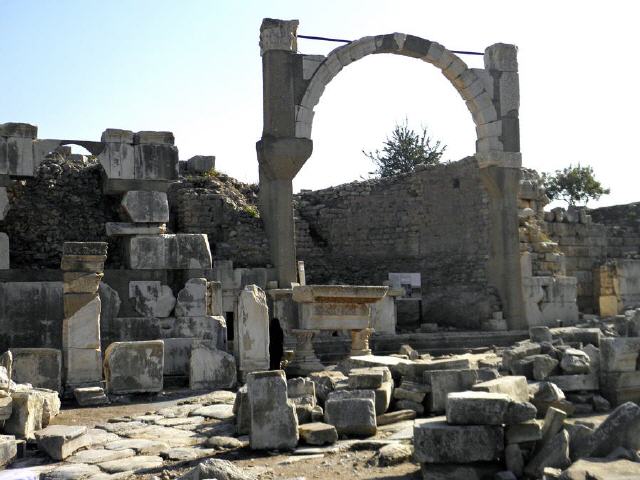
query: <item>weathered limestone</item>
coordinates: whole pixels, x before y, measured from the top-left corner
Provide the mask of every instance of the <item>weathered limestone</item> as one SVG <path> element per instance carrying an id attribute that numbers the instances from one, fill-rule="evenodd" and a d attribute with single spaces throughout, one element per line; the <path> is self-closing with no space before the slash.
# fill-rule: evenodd
<path id="1" fill-rule="evenodd" d="M 215 165 L 216 157 L 214 156 L 196 155 L 187 160 L 186 164 L 187 171 L 191 173 L 207 173 L 211 172 L 215 170 Z"/>
<path id="2" fill-rule="evenodd" d="M 560 365 L 564 373 L 568 375 L 579 374 L 586 374 L 590 372 L 590 358 L 586 353 L 580 350 L 572 348 L 568 348 L 563 353 Z"/>
<path id="3" fill-rule="evenodd" d="M 142 270 L 165 269 L 173 270 L 188 269 L 210 269 L 212 265 L 212 259 L 207 234 L 165 234 L 163 235 L 148 235 L 134 236 L 126 239 L 126 253 L 125 257 L 129 268 Z"/>
<path id="4" fill-rule="evenodd" d="M 66 388 L 70 391 L 79 386 L 99 386 L 102 381 L 102 359 L 100 347 L 100 325 L 101 301 L 98 295 L 96 281 L 101 280 L 107 253 L 107 244 L 102 242 L 65 242 L 61 266 L 64 273 L 64 310 L 63 333 L 62 337 L 64 373 Z"/>
<path id="5" fill-rule="evenodd" d="M 74 389 L 73 393 L 76 400 L 79 406 L 96 406 L 110 403 L 102 388 L 98 387 L 80 387 Z"/>
<path id="6" fill-rule="evenodd" d="M 471 386 L 471 390 L 505 394 L 514 400 L 517 401 L 525 402 L 529 400 L 529 394 L 527 380 L 525 376 L 507 376 L 484 382 L 477 383 Z"/>
<path id="7" fill-rule="evenodd" d="M 287 397 L 287 384 L 283 370 L 248 373 L 247 381 L 248 393 L 251 415 L 251 423 L 250 444 L 252 449 L 292 449 L 296 447 L 299 438 L 297 418 L 295 412 L 295 408 L 289 401 Z"/>
<path id="8" fill-rule="evenodd" d="M 370 436 L 375 434 L 377 430 L 375 403 L 375 395 L 373 391 L 369 390 L 358 390 L 354 391 L 335 391 L 329 394 L 324 406 L 325 412 L 325 422 L 334 426 L 339 434 L 362 436 Z"/>
<path id="9" fill-rule="evenodd" d="M 4 390 L 0 390 L 0 423 L 10 418 L 12 411 L 12 400 L 11 396 L 8 392 Z"/>
<path id="10" fill-rule="evenodd" d="M 217 298 L 220 289 L 218 282 L 209 282 L 204 278 L 192 278 L 187 281 L 184 288 L 179 292 L 176 298 L 175 313 L 176 317 L 196 317 L 208 315 L 222 315 L 221 304 L 221 299 Z"/>
<path id="11" fill-rule="evenodd" d="M 533 457 L 527 464 L 524 471 L 528 476 L 539 478 L 543 473 L 544 469 L 549 467 L 563 469 L 567 468 L 571 463 L 569 456 L 569 435 L 565 429 L 554 435 Z"/>
<path id="12" fill-rule="evenodd" d="M 316 445 L 333 444 L 338 440 L 338 436 L 335 426 L 320 422 L 313 422 L 312 423 L 308 423 L 299 426 L 299 430 L 300 438 L 306 443 L 310 445 Z"/>
<path id="13" fill-rule="evenodd" d="M 56 460 L 63 460 L 70 456 L 77 450 L 90 444 L 91 437 L 86 435 L 87 429 L 85 426 L 52 425 L 54 426 L 49 426 L 42 430 L 35 432 L 35 437 L 38 443 L 38 447 L 46 452 L 52 458 Z"/>
<path id="14" fill-rule="evenodd" d="M 0 270 L 8 270 L 10 267 L 10 257 L 9 238 L 7 234 L 3 232 L 0 232 Z"/>
<path id="15" fill-rule="evenodd" d="M 256 285 L 249 285 L 239 294 L 238 317 L 234 324 L 235 334 L 234 349 L 239 369 L 243 377 L 250 372 L 264 370 L 268 370 L 270 365 L 269 346 L 269 312 L 264 291 Z"/>
<path id="16" fill-rule="evenodd" d="M 165 223 L 169 221 L 169 206 L 166 193 L 153 191 L 134 191 L 127 191 L 121 200 L 121 207 L 129 220 L 135 223 Z"/>
<path id="17" fill-rule="evenodd" d="M 34 391 L 18 391 L 12 393 L 12 410 L 11 417 L 4 423 L 4 432 L 8 434 L 14 435 L 19 438 L 30 439 L 34 439 L 34 432 L 42 428 L 43 412 L 44 401 L 42 396 Z"/>
<path id="18" fill-rule="evenodd" d="M 477 382 L 477 370 L 469 369 L 458 369 L 454 370 L 438 370 L 428 371 L 424 373 L 425 383 L 431 386 L 430 405 L 430 411 L 436 413 L 445 411 L 447 399 L 447 395 L 452 392 L 458 392 L 468 390 Z"/>
<path id="19" fill-rule="evenodd" d="M 15 348 L 11 350 L 13 361 L 13 380 L 17 383 L 28 383 L 36 387 L 44 388 L 60 392 L 62 387 L 62 381 L 61 377 L 62 369 L 62 359 L 60 350 L 44 348 Z"/>
<path id="20" fill-rule="evenodd" d="M 449 424 L 458 425 L 490 425 L 517 424 L 535 419 L 536 413 L 535 407 L 527 402 L 515 402 L 507 394 L 467 391 L 449 393 L 447 397 L 446 416 Z"/>
<path id="21" fill-rule="evenodd" d="M 14 435 L 0 435 L 0 468 L 4 467 L 13 461 L 17 455 L 17 447 Z"/>
<path id="22" fill-rule="evenodd" d="M 492 461 L 500 458 L 504 450 L 504 434 L 501 426 L 478 425 L 458 426 L 446 424 L 443 417 L 434 417 L 434 418 L 416 420 L 414 428 L 414 457 L 416 461 L 423 463 L 468 463 L 478 461 Z"/>
<path id="23" fill-rule="evenodd" d="M 596 429 L 590 438 L 585 452 L 581 452 L 584 456 L 603 457 L 607 455 L 619 446 L 633 450 L 640 450 L 640 407 L 632 402 L 627 402 L 616 408 Z"/>
<path id="24" fill-rule="evenodd" d="M 166 285 L 162 285 L 160 281 L 133 281 L 129 283 L 129 297 L 134 303 L 136 311 L 145 317 L 164 318 L 169 317 L 175 306 L 176 300 L 170 287 Z"/>
<path id="25" fill-rule="evenodd" d="M 113 394 L 123 394 L 145 392 L 160 392 L 163 387 L 164 345 L 160 339 L 153 341 L 127 342 L 114 342 L 106 349 L 104 367 L 108 391 Z"/>
<path id="26" fill-rule="evenodd" d="M 189 375 L 189 384 L 191 389 L 207 389 L 212 390 L 233 388 L 236 384 L 236 364 L 233 356 L 225 352 L 218 349 L 215 344 L 210 341 L 202 340 L 194 340 L 191 351 Z"/>

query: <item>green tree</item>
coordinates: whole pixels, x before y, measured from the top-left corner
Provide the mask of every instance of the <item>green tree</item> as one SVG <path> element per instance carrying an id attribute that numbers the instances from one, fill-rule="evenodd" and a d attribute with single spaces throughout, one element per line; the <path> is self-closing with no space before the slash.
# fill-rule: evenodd
<path id="1" fill-rule="evenodd" d="M 396 124 L 390 136 L 384 142 L 381 150 L 376 149 L 375 152 L 367 152 L 363 150 L 362 153 L 376 165 L 376 170 L 372 173 L 381 177 L 388 177 L 413 171 L 418 165 L 438 165 L 447 145 L 441 146 L 441 141 L 434 141 L 428 136 L 426 127 L 422 127 L 421 132 L 416 132 L 408 126 L 408 122 L 406 118 L 403 124 Z"/>
<path id="2" fill-rule="evenodd" d="M 557 170 L 552 174 L 543 174 L 543 182 L 547 195 L 551 200 L 560 199 L 565 201 L 570 205 L 575 205 L 581 201 L 586 205 L 590 199 L 597 200 L 602 196 L 610 193 L 610 189 L 603 187 L 601 183 L 595 178 L 592 166 L 581 166 L 579 162 L 576 166 L 570 165 L 562 170 Z"/>

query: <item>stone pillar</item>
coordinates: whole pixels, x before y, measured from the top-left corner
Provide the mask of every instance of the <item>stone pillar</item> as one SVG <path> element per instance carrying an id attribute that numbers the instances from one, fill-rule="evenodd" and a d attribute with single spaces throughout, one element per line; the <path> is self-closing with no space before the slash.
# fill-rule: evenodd
<path id="1" fill-rule="evenodd" d="M 481 171 L 481 178 L 489 194 L 490 244 L 488 271 L 489 284 L 497 289 L 503 304 L 503 309 L 509 328 L 513 330 L 528 328 L 524 312 L 524 305 L 519 246 L 518 213 L 518 196 L 522 162 L 519 139 L 519 92 L 517 54 L 517 49 L 514 45 L 496 44 L 486 48 L 484 57 L 485 67 L 492 85 L 493 101 L 498 117 L 496 121 L 479 127 L 479 138 L 488 135 L 489 130 L 494 131 L 495 141 L 478 140 L 476 157 Z"/>
<path id="2" fill-rule="evenodd" d="M 246 378 L 247 374 L 255 371 L 268 370 L 270 366 L 269 345 L 269 315 L 265 292 L 255 285 L 248 285 L 239 295 L 238 317 L 234 326 L 234 352 L 242 380 Z"/>
<path id="3" fill-rule="evenodd" d="M 312 342 L 313 336 L 321 331 L 319 330 L 313 330 L 293 329 L 292 332 L 296 338 L 296 346 L 293 360 L 287 367 L 287 373 L 294 376 L 306 376 L 311 373 L 324 370 L 324 367 L 316 355 L 314 349 Z"/>
<path id="4" fill-rule="evenodd" d="M 295 117 L 296 93 L 299 93 L 302 80 L 302 63 L 297 61 L 297 20 L 288 21 L 264 19 L 260 31 L 260 42 L 263 70 L 263 131 L 261 140 L 256 145 L 259 164 L 260 180 L 260 209 L 269 241 L 272 261 L 276 268 L 279 287 L 288 288 L 297 280 L 292 199 L 292 180 L 312 153 L 312 142 L 308 138 L 295 138 Z"/>
<path id="5" fill-rule="evenodd" d="M 369 347 L 369 339 L 372 334 L 374 330 L 370 328 L 366 328 L 361 330 L 352 330 L 351 333 L 352 340 L 351 351 L 350 356 L 359 356 L 370 355 L 373 353 Z"/>
<path id="6" fill-rule="evenodd" d="M 107 242 L 65 242 L 61 266 L 63 271 L 64 289 L 64 315 L 62 335 L 65 393 L 70 395 L 76 387 L 102 386 L 102 356 L 100 344 L 100 324 L 101 302 L 98 293 L 99 284 L 103 276 L 104 263 L 107 257 Z"/>

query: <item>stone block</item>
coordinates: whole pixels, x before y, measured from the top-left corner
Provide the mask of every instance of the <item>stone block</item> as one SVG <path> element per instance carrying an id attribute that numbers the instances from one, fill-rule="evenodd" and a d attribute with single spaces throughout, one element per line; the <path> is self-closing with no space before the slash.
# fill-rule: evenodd
<path id="1" fill-rule="evenodd" d="M 546 379 L 551 375 L 557 373 L 557 368 L 559 364 L 558 360 L 548 355 L 534 355 L 536 356 L 528 357 L 533 359 L 532 371 L 533 379 L 538 381 L 542 381 Z"/>
<path id="2" fill-rule="evenodd" d="M 10 205 L 6 187 L 2 186 L 0 188 L 0 221 L 4 221 L 5 218 L 10 208 Z"/>
<path id="3" fill-rule="evenodd" d="M 640 370 L 633 372 L 605 372 L 601 374 L 600 381 L 601 392 L 608 401 L 617 406 L 629 401 L 640 403 Z"/>
<path id="4" fill-rule="evenodd" d="M 153 191 L 129 191 L 123 197 L 120 204 L 123 211 L 129 221 L 136 223 L 165 223 L 169 221 L 169 205 L 166 193 Z"/>
<path id="5" fill-rule="evenodd" d="M 505 394 L 481 392 L 466 391 L 464 392 L 454 392 L 447 394 L 446 411 L 447 422 L 452 425 L 502 425 L 505 421 L 510 402 L 510 397 Z"/>
<path id="6" fill-rule="evenodd" d="M 17 391 L 12 393 L 12 410 L 11 417 L 4 423 L 4 433 L 10 434 L 22 439 L 34 439 L 34 432 L 42 428 L 43 408 L 44 402 L 43 397 L 32 391 Z"/>
<path id="7" fill-rule="evenodd" d="M 104 269 L 104 263 L 106 259 L 106 255 L 68 255 L 64 254 L 62 258 L 60 268 L 65 272 L 86 272 L 101 273 Z"/>
<path id="8" fill-rule="evenodd" d="M 568 415 L 563 411 L 553 407 L 550 407 L 546 412 L 542 429 L 542 434 L 541 445 L 543 446 L 550 442 L 553 437 L 563 429 L 564 422 Z"/>
<path id="9" fill-rule="evenodd" d="M 104 405 L 110 403 L 102 387 L 80 387 L 73 390 L 74 396 L 78 405 L 83 407 Z"/>
<path id="10" fill-rule="evenodd" d="M 541 477 L 545 468 L 552 468 L 565 469 L 571 465 L 571 461 L 569 455 L 569 436 L 566 430 L 563 430 L 558 433 L 535 454 L 528 462 L 524 470 L 525 474 L 537 478 Z"/>
<path id="11" fill-rule="evenodd" d="M 105 242 L 64 242 L 63 247 L 63 256 L 67 256 L 106 257 L 108 250 L 108 244 Z"/>
<path id="12" fill-rule="evenodd" d="M 98 155 L 98 159 L 104 171 L 107 178 L 112 179 L 134 179 L 135 175 L 134 168 L 134 147 L 129 143 L 117 141 L 110 141 L 105 143 L 105 149 Z"/>
<path id="13" fill-rule="evenodd" d="M 235 322 L 234 347 L 239 369 L 242 373 L 269 369 L 270 364 L 269 347 L 269 312 L 264 291 L 255 285 L 248 285 L 241 291 L 238 301 L 238 317 Z"/>
<path id="14" fill-rule="evenodd" d="M 145 144 L 134 145 L 134 178 L 141 180 L 176 180 L 178 177 L 178 165 L 179 159 L 178 154 L 178 150 L 175 146 L 158 144 Z"/>
<path id="15" fill-rule="evenodd" d="M 43 401 L 42 418 L 42 427 L 47 427 L 55 416 L 59 414 L 61 409 L 61 400 L 57 391 L 41 388 L 34 388 L 32 391 L 41 397 Z"/>
<path id="16" fill-rule="evenodd" d="M 162 235 L 167 233 L 166 224 L 140 224 L 117 222 L 106 222 L 105 225 L 106 236 L 124 236 L 147 235 Z"/>
<path id="17" fill-rule="evenodd" d="M 558 388 L 555 384 L 548 381 L 543 382 L 536 382 L 529 384 L 529 390 L 531 398 L 531 402 L 537 409 L 540 415 L 544 415 L 547 411 L 549 407 L 553 406 L 556 407 L 565 401 L 565 396 L 562 390 Z"/>
<path id="18" fill-rule="evenodd" d="M 64 366 L 66 375 L 65 379 L 66 385 L 78 385 L 91 382 L 102 381 L 102 353 L 100 349 L 95 349 L 69 348 L 63 351 Z"/>
<path id="19" fill-rule="evenodd" d="M 3 232 L 0 232 L 0 270 L 8 270 L 10 267 L 10 257 L 9 238 L 7 234 Z"/>
<path id="20" fill-rule="evenodd" d="M 162 285 L 160 281 L 133 281 L 129 283 L 129 299 L 133 301 L 136 311 L 141 315 L 145 317 L 162 318 L 169 317 L 175 306 L 176 300 L 170 287 L 166 285 Z"/>
<path id="21" fill-rule="evenodd" d="M 587 448 L 583 456 L 604 457 L 619 447 L 627 448 L 634 451 L 640 449 L 640 406 L 631 402 L 627 402 L 616 408 L 595 430 L 592 435 Z"/>
<path id="22" fill-rule="evenodd" d="M 175 141 L 173 133 L 168 131 L 138 131 L 133 136 L 133 144 L 138 145 L 150 144 L 151 145 L 174 145 Z"/>
<path id="23" fill-rule="evenodd" d="M 595 374 L 587 374 L 585 375 L 568 375 L 550 376 L 546 380 L 556 385 L 564 392 L 571 392 L 585 390 L 599 390 L 599 377 Z"/>
<path id="24" fill-rule="evenodd" d="M 218 349 L 213 341 L 199 340 L 195 340 L 191 352 L 189 375 L 189 383 L 191 389 L 208 389 L 210 390 L 234 388 L 237 382 L 236 373 L 236 364 L 233 356 L 225 352 Z"/>
<path id="25" fill-rule="evenodd" d="M 529 421 L 512 425 L 508 425 L 505 430 L 505 438 L 507 444 L 535 442 L 542 438 L 542 429 L 540 423 L 535 420 L 531 420 Z"/>
<path id="26" fill-rule="evenodd" d="M 175 315 L 178 317 L 196 317 L 208 315 L 207 308 L 208 282 L 205 278 L 192 278 L 187 281 L 184 288 L 178 292 L 175 308 Z"/>
<path id="27" fill-rule="evenodd" d="M 283 370 L 250 373 L 247 378 L 248 395 L 251 413 L 251 421 L 250 444 L 251 448 L 261 450 L 282 449 L 286 450 L 296 448 L 299 438 L 297 418 L 295 412 L 295 407 L 288 401 L 287 394 L 286 380 Z"/>
<path id="28" fill-rule="evenodd" d="M 13 358 L 13 380 L 17 383 L 28 383 L 34 386 L 49 389 L 57 392 L 61 391 L 62 357 L 60 350 L 45 348 L 15 348 L 11 350 Z"/>
<path id="29" fill-rule="evenodd" d="M 503 354 L 503 367 L 509 371 L 516 360 L 522 359 L 529 356 L 539 354 L 541 350 L 540 344 L 536 343 L 525 343 L 515 347 L 505 350 Z"/>
<path id="30" fill-rule="evenodd" d="M 504 451 L 504 435 L 503 428 L 499 426 L 478 425 L 460 426 L 447 424 L 442 416 L 433 418 L 416 420 L 414 427 L 414 459 L 421 463 L 467 463 L 479 461 L 491 461 L 500 459 Z"/>
<path id="31" fill-rule="evenodd" d="M 15 436 L 9 435 L 0 435 L 0 468 L 2 468 L 9 464 L 16 458 L 17 454 L 17 446 Z"/>
<path id="32" fill-rule="evenodd" d="M 72 301 L 79 303 L 85 301 L 85 296 L 91 296 L 91 300 L 83 305 L 72 314 L 64 318 L 62 332 L 62 337 L 63 349 L 75 348 L 82 349 L 100 349 L 100 325 L 101 303 L 100 297 L 95 294 L 65 294 L 64 298 L 65 304 L 65 310 L 69 306 L 68 297 L 82 296 Z"/>
<path id="33" fill-rule="evenodd" d="M 394 389 L 393 394 L 393 398 L 397 400 L 409 400 L 418 403 L 422 403 L 427 395 L 431 390 L 431 387 L 420 383 L 407 381 L 403 380 L 400 386 Z"/>
<path id="34" fill-rule="evenodd" d="M 422 480 L 483 480 L 496 479 L 495 475 L 504 469 L 504 462 L 476 462 L 478 463 L 460 464 L 437 464 L 423 463 L 421 466 Z"/>
<path id="35" fill-rule="evenodd" d="M 640 337 L 609 337 L 600 339 L 600 367 L 602 372 L 631 372 L 636 370 L 638 359 L 640 352 Z"/>
<path id="36" fill-rule="evenodd" d="M 299 434 L 301 439 L 306 443 L 310 445 L 316 445 L 333 444 L 338 440 L 338 436 L 335 426 L 320 422 L 314 422 L 301 425 L 299 427 Z"/>
<path id="37" fill-rule="evenodd" d="M 0 423 L 10 418 L 12 411 L 12 400 L 11 396 L 8 391 L 0 390 Z"/>
<path id="38" fill-rule="evenodd" d="M 104 365 L 108 391 L 113 394 L 122 394 L 146 392 L 160 392 L 163 387 L 164 349 L 163 340 L 127 342 L 114 342 L 106 349 Z"/>
<path id="39" fill-rule="evenodd" d="M 155 236 L 136 236 L 126 239 L 126 258 L 129 268 L 143 270 L 166 269 L 172 270 L 177 269 L 210 269 L 212 264 L 211 255 L 207 235 L 203 234 L 168 234 Z"/>
<path id="40" fill-rule="evenodd" d="M 444 412 L 446 407 L 447 395 L 452 392 L 459 392 L 469 390 L 477 381 L 477 370 L 468 369 L 460 370 L 437 370 L 425 372 L 425 383 L 431 386 L 430 405 L 430 411 L 434 413 L 439 412 Z"/>
<path id="41" fill-rule="evenodd" d="M 372 368 L 364 368 L 354 369 L 349 372 L 348 384 L 350 389 L 375 389 L 381 387 L 385 373 L 373 366 Z M 391 375 L 389 371 L 389 380 L 391 379 Z"/>
<path id="42" fill-rule="evenodd" d="M 525 402 L 529 400 L 529 393 L 527 379 L 523 376 L 507 376 L 479 383 L 471 386 L 471 390 L 505 394 L 515 401 Z"/>
<path id="43" fill-rule="evenodd" d="M 251 429 L 251 410 L 249 402 L 247 385 L 244 385 L 238 389 L 234 402 L 233 408 L 233 412 L 236 418 L 236 429 L 238 434 L 241 435 L 249 434 Z"/>
<path id="44" fill-rule="evenodd" d="M 217 348 L 221 350 L 226 350 L 227 344 L 227 330 L 225 318 L 221 316 L 203 316 L 199 317 L 185 317 L 160 319 L 160 336 L 168 338 L 200 338 L 214 341 Z"/>
<path id="45" fill-rule="evenodd" d="M 35 436 L 39 448 L 45 452 L 55 460 L 64 460 L 79 449 L 88 446 L 91 441 L 91 437 L 86 434 L 87 430 L 85 426 L 51 425 L 42 430 L 35 432 Z"/>
<path id="46" fill-rule="evenodd" d="M 215 170 L 215 165 L 216 157 L 212 156 L 196 155 L 187 160 L 187 171 L 191 173 L 208 173 Z"/>
<path id="47" fill-rule="evenodd" d="M 572 348 L 568 348 L 562 352 L 562 358 L 560 364 L 561 368 L 565 374 L 571 375 L 576 374 L 586 374 L 590 372 L 590 357 L 584 352 L 580 350 Z"/>
<path id="48" fill-rule="evenodd" d="M 485 69 L 503 71 L 514 72 L 518 72 L 517 51 L 517 47 L 513 45 L 501 43 L 497 43 L 486 48 L 485 50 L 484 59 Z"/>
<path id="49" fill-rule="evenodd" d="M 325 422 L 336 427 L 338 434 L 361 436 L 370 436 L 375 434 L 377 429 L 375 403 L 375 395 L 373 391 L 369 390 L 345 391 L 331 391 L 325 404 Z"/>
<path id="50" fill-rule="evenodd" d="M 102 273 L 69 272 L 68 272 L 63 273 L 63 279 L 64 283 L 63 290 L 65 294 L 70 293 L 74 293 L 97 294 L 100 283 L 103 277 Z"/>
<path id="51" fill-rule="evenodd" d="M 64 314 L 66 319 L 72 316 L 79 310 L 86 306 L 96 298 L 96 294 L 82 293 L 68 293 L 63 296 L 64 306 Z"/>
<path id="52" fill-rule="evenodd" d="M 164 376 L 188 376 L 190 368 L 190 360 L 193 346 L 194 338 L 162 338 L 164 345 L 164 363 L 163 372 Z"/>

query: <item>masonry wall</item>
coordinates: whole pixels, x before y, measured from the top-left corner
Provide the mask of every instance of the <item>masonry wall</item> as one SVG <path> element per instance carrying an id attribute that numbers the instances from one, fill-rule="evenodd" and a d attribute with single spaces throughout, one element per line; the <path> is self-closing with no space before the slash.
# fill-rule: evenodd
<path id="1" fill-rule="evenodd" d="M 483 188 L 475 158 L 469 157 L 458 162 L 421 169 L 414 173 L 387 179 L 379 179 L 353 183 L 314 192 L 303 192 L 296 196 L 297 228 L 297 257 L 305 261 L 308 283 L 380 284 L 388 279 L 388 272 L 420 272 L 422 277 L 423 299 L 423 322 L 432 322 L 464 328 L 478 328 L 480 320 L 488 318 L 493 310 L 500 310 L 495 294 L 487 286 L 488 232 L 488 198 Z"/>
<path id="2" fill-rule="evenodd" d="M 607 239 L 607 256 L 611 258 L 640 258 L 640 202 L 623 205 L 619 205 L 594 209 L 589 212 L 594 222 L 604 225 Z"/>

